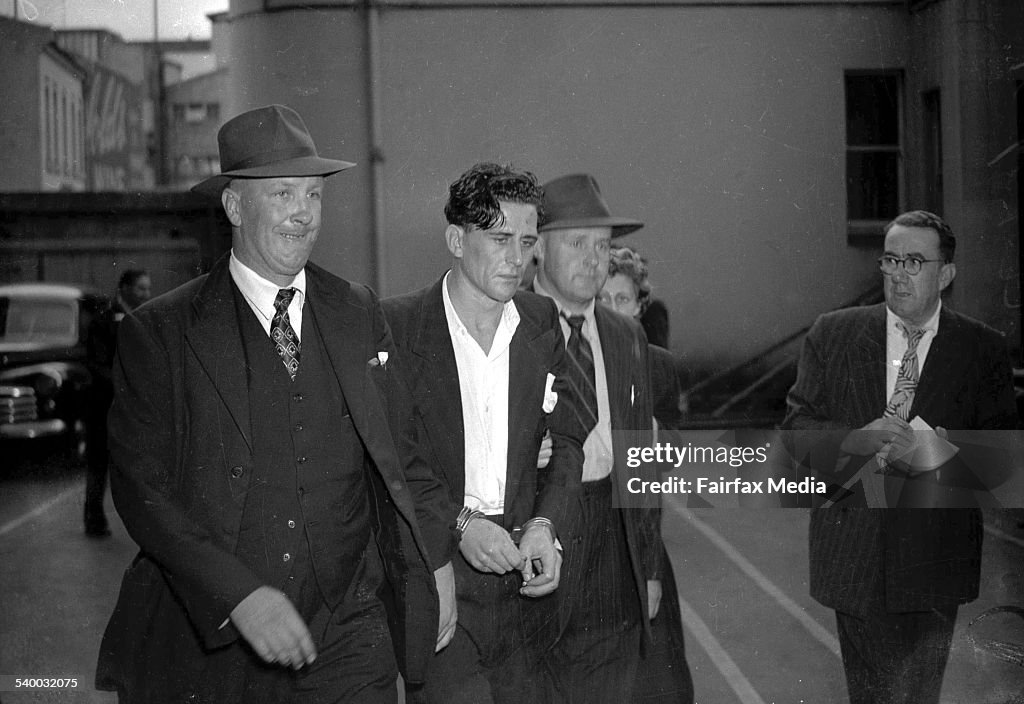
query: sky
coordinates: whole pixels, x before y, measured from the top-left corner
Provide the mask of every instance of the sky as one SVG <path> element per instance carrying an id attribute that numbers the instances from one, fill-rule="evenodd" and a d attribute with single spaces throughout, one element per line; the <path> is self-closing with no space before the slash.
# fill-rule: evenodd
<path id="1" fill-rule="evenodd" d="M 17 17 L 23 21 L 28 21 L 60 29 L 83 28 L 101 28 L 113 31 L 127 40 L 153 40 L 153 6 L 159 9 L 158 27 L 160 39 L 209 38 L 210 28 L 206 14 L 227 10 L 230 0 L 0 0 L 0 15 L 12 17 L 17 7 Z"/>

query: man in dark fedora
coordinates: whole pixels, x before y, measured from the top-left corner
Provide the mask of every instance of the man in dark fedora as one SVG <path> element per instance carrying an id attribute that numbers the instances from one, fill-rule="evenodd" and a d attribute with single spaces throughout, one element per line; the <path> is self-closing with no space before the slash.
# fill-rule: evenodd
<path id="1" fill-rule="evenodd" d="M 638 220 L 612 216 L 593 176 L 575 173 L 545 183 L 535 291 L 556 301 L 570 359 L 576 360 L 575 377 L 589 414 L 582 487 L 575 520 L 564 533 L 565 557 L 563 585 L 559 592 L 563 605 L 563 625 L 559 639 L 544 661 L 554 702 L 632 702 L 643 637 L 658 609 L 661 596 L 661 545 L 658 507 L 614 508 L 627 502 L 613 476 L 626 470 L 615 465 L 615 441 L 632 447 L 649 444 L 653 413 L 650 385 L 648 344 L 639 323 L 594 303 L 608 275 L 611 239 L 643 227 Z"/>
<path id="2" fill-rule="evenodd" d="M 320 157 L 303 121 L 292 109 L 276 105 L 248 111 L 225 123 L 218 136 L 223 173 L 201 182 L 192 190 L 220 198 L 232 228 L 232 251 L 204 275 L 132 312 L 121 321 L 114 378 L 115 397 L 110 417 L 111 483 L 115 505 L 140 552 L 129 567 L 100 649 L 96 686 L 118 691 L 121 702 L 395 702 L 397 667 L 412 682 L 422 677 L 425 661 L 450 635 L 454 622 L 438 637 L 438 596 L 427 562 L 429 548 L 417 524 L 411 494 L 388 419 L 396 396 L 394 348 L 376 296 L 363 286 L 342 280 L 307 261 L 320 230 L 324 178 L 354 164 Z"/>

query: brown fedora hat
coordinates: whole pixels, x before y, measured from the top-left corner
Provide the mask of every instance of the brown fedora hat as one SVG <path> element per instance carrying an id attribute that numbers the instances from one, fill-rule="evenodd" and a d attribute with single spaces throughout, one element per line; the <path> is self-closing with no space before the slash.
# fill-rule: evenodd
<path id="1" fill-rule="evenodd" d="M 643 222 L 634 219 L 612 216 L 595 179 L 588 174 L 571 174 L 554 179 L 543 185 L 544 194 L 543 205 L 543 221 L 538 230 L 542 232 L 558 229 L 586 227 L 612 227 L 612 237 L 623 236 L 643 227 Z"/>
<path id="2" fill-rule="evenodd" d="M 270 105 L 245 112 L 226 122 L 218 131 L 218 144 L 222 172 L 191 187 L 192 192 L 219 197 L 225 186 L 234 178 L 265 178 L 295 176 L 326 176 L 356 166 L 350 162 L 319 157 L 313 141 L 303 120 L 293 109 L 280 105 Z"/>

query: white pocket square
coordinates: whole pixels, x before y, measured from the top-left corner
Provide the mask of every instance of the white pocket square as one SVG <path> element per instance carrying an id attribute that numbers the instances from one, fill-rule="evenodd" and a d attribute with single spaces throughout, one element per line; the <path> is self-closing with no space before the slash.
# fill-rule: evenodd
<path id="1" fill-rule="evenodd" d="M 375 366 L 385 367 L 387 362 L 389 358 L 389 353 L 386 351 L 378 351 L 376 357 L 368 360 L 367 365 L 370 367 L 377 367 Z"/>
<path id="2" fill-rule="evenodd" d="M 555 378 L 554 374 L 548 373 L 546 379 L 543 403 L 542 408 L 545 413 L 551 413 L 554 409 L 558 400 L 558 394 L 553 389 Z"/>

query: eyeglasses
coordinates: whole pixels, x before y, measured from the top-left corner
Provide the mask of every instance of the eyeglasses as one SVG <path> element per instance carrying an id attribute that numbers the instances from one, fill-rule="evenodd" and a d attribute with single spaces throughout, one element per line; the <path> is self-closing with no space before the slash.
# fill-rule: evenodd
<path id="1" fill-rule="evenodd" d="M 921 270 L 924 263 L 931 262 L 944 262 L 944 259 L 924 259 L 916 257 L 910 257 L 900 258 L 889 255 L 884 255 L 878 259 L 879 266 L 882 272 L 887 275 L 891 275 L 895 274 L 900 264 L 902 264 L 905 272 L 912 276 L 918 274 Z"/>
<path id="2" fill-rule="evenodd" d="M 601 303 L 608 305 L 625 306 L 633 304 L 637 301 L 636 297 L 623 293 L 617 293 L 614 298 L 607 293 L 603 291 L 599 294 L 599 299 Z"/>

